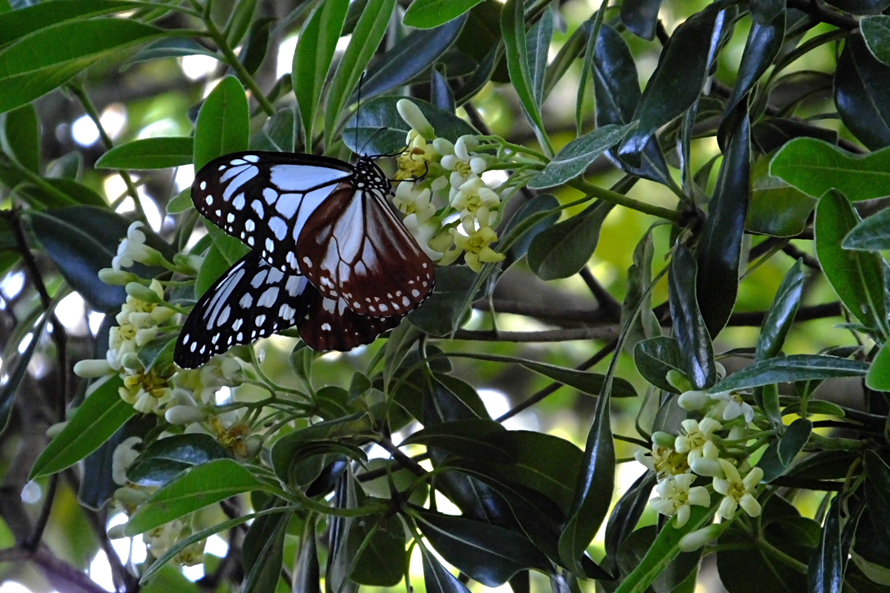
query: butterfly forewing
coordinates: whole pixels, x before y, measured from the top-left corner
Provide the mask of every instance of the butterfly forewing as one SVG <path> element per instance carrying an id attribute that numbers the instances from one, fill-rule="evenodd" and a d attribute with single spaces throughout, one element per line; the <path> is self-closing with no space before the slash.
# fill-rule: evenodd
<path id="1" fill-rule="evenodd" d="M 183 368 L 195 368 L 215 355 L 226 351 L 235 345 L 251 343 L 258 339 L 294 326 L 304 319 L 310 306 L 316 299 L 317 293 L 305 277 L 285 274 L 264 260 L 259 251 L 251 251 L 238 262 L 199 299 L 184 325 L 174 352 L 174 361 Z"/>
<path id="2" fill-rule="evenodd" d="M 264 259 L 281 270 L 299 273 L 295 250 L 295 245 L 303 226 L 313 212 L 340 185 L 355 175 L 355 169 L 347 163 L 334 159 L 310 155 L 260 152 L 245 152 L 231 154 L 213 161 L 200 170 L 192 186 L 193 201 L 200 212 L 223 230 L 261 252 Z"/>
<path id="3" fill-rule="evenodd" d="M 350 308 L 360 314 L 375 317 L 405 315 L 419 305 L 431 292 L 434 282 L 433 263 L 387 205 L 381 192 L 374 189 L 354 191 L 340 188 L 318 207 L 306 223 L 297 245 L 300 266 L 303 272 L 325 297 L 336 300 L 343 299 Z"/>

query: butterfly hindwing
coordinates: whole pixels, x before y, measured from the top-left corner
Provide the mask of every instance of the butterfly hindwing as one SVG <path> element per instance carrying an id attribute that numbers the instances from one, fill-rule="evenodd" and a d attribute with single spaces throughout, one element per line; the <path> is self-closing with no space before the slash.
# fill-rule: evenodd
<path id="1" fill-rule="evenodd" d="M 299 324 L 300 338 L 315 351 L 348 351 L 358 346 L 371 343 L 383 332 L 399 325 L 403 316 L 399 315 L 388 317 L 373 317 L 361 315 L 348 308 L 343 300 L 336 301 L 325 298 L 316 292 L 306 316 Z"/>
<path id="2" fill-rule="evenodd" d="M 185 323 L 174 353 L 174 361 L 183 368 L 196 368 L 215 355 L 226 351 L 235 345 L 251 343 L 258 339 L 297 325 L 305 316 L 317 293 L 305 277 L 285 274 L 264 260 L 259 251 L 251 251 L 222 276 L 198 301 Z"/>
<path id="3" fill-rule="evenodd" d="M 212 161 L 198 173 L 192 187 L 192 197 L 197 209 L 206 217 L 229 234 L 241 240 L 253 249 L 259 250 L 265 260 L 281 270 L 299 274 L 299 267 L 296 261 L 295 245 L 304 224 L 316 208 L 321 204 L 341 185 L 350 186 L 356 170 L 346 162 L 319 156 L 254 151 L 230 154 Z"/>

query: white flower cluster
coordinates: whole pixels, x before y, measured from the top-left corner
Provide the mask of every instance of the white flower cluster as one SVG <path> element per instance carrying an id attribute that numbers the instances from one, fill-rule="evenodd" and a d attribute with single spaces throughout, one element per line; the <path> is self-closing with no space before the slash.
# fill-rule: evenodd
<path id="1" fill-rule="evenodd" d="M 681 422 L 681 434 L 676 436 L 661 432 L 653 433 L 651 452 L 637 451 L 635 458 L 658 475 L 657 496 L 650 502 L 659 513 L 674 517 L 676 527 L 680 528 L 688 522 L 692 506 L 710 506 L 712 490 L 723 497 L 716 514 L 724 520 L 732 519 L 739 507 L 752 518 L 761 515 L 761 506 L 756 497 L 756 490 L 764 474 L 760 467 L 751 467 L 748 461 L 748 445 L 754 432 L 755 411 L 739 394 L 731 392 L 712 394 L 701 391 L 689 390 L 680 395 L 678 402 L 683 409 L 696 414 L 699 419 L 687 418 Z M 711 483 L 708 489 L 707 478 Z"/>
<path id="2" fill-rule="evenodd" d="M 497 252 L 490 246 L 499 239 L 494 229 L 500 217 L 501 196 L 483 182 L 481 176 L 491 165 L 492 156 L 478 151 L 479 141 L 475 136 L 465 135 L 453 142 L 436 136 L 434 129 L 415 103 L 403 98 L 397 105 L 400 115 L 411 127 L 406 139 L 408 147 L 398 159 L 399 169 L 395 179 L 401 180 L 395 192 L 394 204 L 406 215 L 405 224 L 431 258 L 443 265 L 451 264 L 463 253 L 467 264 L 477 273 L 484 263 L 504 260 L 504 255 Z"/>

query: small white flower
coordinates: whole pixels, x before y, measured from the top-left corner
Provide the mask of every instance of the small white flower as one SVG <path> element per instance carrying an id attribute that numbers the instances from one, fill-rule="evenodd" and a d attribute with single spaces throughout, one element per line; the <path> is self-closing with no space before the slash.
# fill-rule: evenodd
<path id="1" fill-rule="evenodd" d="M 492 226 L 496 219 L 491 211 L 498 207 L 500 203 L 500 197 L 497 193 L 485 186 L 484 182 L 479 177 L 473 177 L 461 184 L 451 200 L 451 206 L 461 213 L 462 222 L 468 218 L 475 219 L 481 227 Z"/>
<path id="2" fill-rule="evenodd" d="M 425 138 L 430 139 L 435 138 L 435 130 L 417 105 L 408 99 L 400 99 L 396 105 L 398 113 L 409 126 Z M 409 136 L 408 143 L 412 140 Z"/>
<path id="3" fill-rule="evenodd" d="M 689 533 L 682 537 L 677 546 L 684 552 L 690 552 L 698 550 L 716 539 L 722 534 L 723 530 L 722 525 L 710 525 L 700 529 Z"/>
<path id="4" fill-rule="evenodd" d="M 402 182 L 398 184 L 393 201 L 397 208 L 406 215 L 415 214 L 419 223 L 427 222 L 436 212 L 436 208 L 431 199 L 431 190 L 428 188 L 418 188 L 415 183 L 406 182 Z"/>
<path id="5" fill-rule="evenodd" d="M 757 486 L 763 478 L 764 472 L 760 467 L 753 467 L 743 479 L 735 466 L 727 460 L 719 459 L 725 477 L 715 477 L 713 481 L 714 490 L 724 496 L 716 514 L 725 519 L 731 519 L 739 506 L 751 517 L 758 517 L 761 513 L 761 506 L 754 495 Z"/>
<path id="6" fill-rule="evenodd" d="M 107 360 L 103 359 L 85 359 L 77 362 L 74 366 L 73 370 L 76 375 L 83 378 L 94 378 L 106 375 L 113 374 L 113 370 Z"/>
<path id="7" fill-rule="evenodd" d="M 710 505 L 710 496 L 706 488 L 701 486 L 692 486 L 697 476 L 687 473 L 674 476 L 670 476 L 660 482 L 657 487 L 657 498 L 652 500 L 652 505 L 659 513 L 669 516 L 675 516 L 675 526 L 680 529 L 688 521 L 692 505 L 705 506 Z"/>
<path id="8" fill-rule="evenodd" d="M 720 417 L 725 421 L 732 420 L 740 416 L 744 416 L 747 422 L 752 422 L 755 416 L 755 412 L 751 405 L 745 402 L 740 394 L 729 391 L 722 392 L 710 395 L 711 399 L 718 403 L 711 412 L 712 415 Z"/>
<path id="9" fill-rule="evenodd" d="M 197 422 L 201 422 L 204 418 L 204 412 L 200 407 L 192 405 L 176 405 L 166 410 L 164 415 L 166 420 L 171 424 L 178 425 L 185 425 Z"/>
<path id="10" fill-rule="evenodd" d="M 688 411 L 695 411 L 701 409 L 711 402 L 711 398 L 704 391 L 696 390 L 686 391 L 680 395 L 677 402 L 680 407 Z"/>
<path id="11" fill-rule="evenodd" d="M 142 442 L 142 438 L 133 436 L 126 439 L 115 448 L 112 459 L 112 478 L 115 483 L 121 486 L 125 486 L 127 482 L 126 473 L 127 469 L 140 453 L 133 448 Z"/>
<path id="12" fill-rule="evenodd" d="M 145 245 L 146 235 L 139 229 L 145 225 L 141 222 L 137 221 L 131 224 L 128 229 L 127 237 L 123 239 L 118 247 L 117 255 L 112 260 L 112 268 L 119 271 L 123 268 L 131 267 L 135 262 L 149 263 L 153 261 L 157 251 Z"/>
<path id="13" fill-rule="evenodd" d="M 439 261 L 443 256 L 443 252 L 435 250 L 429 243 L 434 239 L 438 229 L 436 225 L 420 221 L 417 214 L 410 214 L 403 219 L 404 225 L 427 255 L 434 261 Z"/>
<path id="14" fill-rule="evenodd" d="M 681 425 L 685 433 L 677 437 L 675 446 L 677 451 L 681 453 L 687 453 L 690 463 L 700 457 L 711 459 L 716 459 L 719 455 L 719 450 L 713 440 L 714 433 L 722 427 L 721 423 L 712 418 L 705 418 L 700 421 L 688 419 L 682 421 Z"/>

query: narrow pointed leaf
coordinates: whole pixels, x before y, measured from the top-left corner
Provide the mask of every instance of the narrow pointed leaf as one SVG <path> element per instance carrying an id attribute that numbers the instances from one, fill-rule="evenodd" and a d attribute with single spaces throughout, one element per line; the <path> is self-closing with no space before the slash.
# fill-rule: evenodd
<path id="1" fill-rule="evenodd" d="M 840 497 L 835 497 L 828 510 L 820 544 L 810 561 L 808 573 L 808 590 L 814 593 L 841 593 L 843 586 L 843 576 L 845 563 L 841 553 L 841 520 Z"/>
<path id="2" fill-rule="evenodd" d="M 553 11 L 545 10 L 542 16 L 529 32 L 527 40 L 527 51 L 529 62 L 530 83 L 533 99 L 540 110 L 544 100 L 544 85 L 549 55 L 549 50 L 553 35 Z"/>
<path id="3" fill-rule="evenodd" d="M 878 391 L 890 391 L 890 347 L 886 343 L 880 350 L 873 360 L 866 378 L 866 385 L 871 389 Z"/>
<path id="4" fill-rule="evenodd" d="M 890 209 L 884 209 L 857 224 L 843 239 L 842 248 L 849 250 L 856 250 L 877 251 L 890 249 Z"/>
<path id="5" fill-rule="evenodd" d="M 79 0 L 70 2 L 39 3 L 0 14 L 0 45 L 4 45 L 17 39 L 55 24 L 77 19 L 134 9 L 140 6 L 136 3 L 114 0 Z"/>
<path id="6" fill-rule="evenodd" d="M 875 531 L 880 534 L 885 542 L 890 542 L 890 499 L 890 468 L 875 451 L 870 450 L 865 453 L 866 493 L 866 498 Z"/>
<path id="7" fill-rule="evenodd" d="M 229 76 L 220 81 L 207 98 L 202 106 L 196 123 L 194 143 L 194 160 L 195 170 L 198 171 L 212 160 L 223 155 L 248 149 L 249 141 L 249 109 L 244 89 L 236 78 Z"/>
<path id="8" fill-rule="evenodd" d="M 656 32 L 658 21 L 658 14 L 663 0 L 625 0 L 621 5 L 621 20 L 631 32 L 640 37 L 650 41 L 654 39 Z"/>
<path id="9" fill-rule="evenodd" d="M 700 311 L 695 289 L 697 273 L 697 265 L 693 256 L 685 246 L 677 244 L 671 264 L 669 282 L 671 316 L 673 320 L 674 336 L 679 346 L 683 371 L 696 389 L 702 389 L 713 384 L 716 379 L 716 370 L 711 339 Z"/>
<path id="10" fill-rule="evenodd" d="M 809 274 L 798 259 L 787 274 L 780 286 L 773 303 L 763 323 L 757 345 L 757 360 L 759 361 L 774 357 L 779 353 L 785 341 L 785 337 L 793 323 L 801 301 L 804 283 Z"/>
<path id="11" fill-rule="evenodd" d="M 286 513 L 282 515 L 272 514 L 257 518 L 249 527 L 242 546 L 244 569 L 247 574 L 242 589 L 245 593 L 264 593 L 275 590 L 281 577 L 284 546 L 284 540 L 291 514 Z"/>
<path id="12" fill-rule="evenodd" d="M 404 17 L 404 24 L 421 29 L 428 29 L 440 26 L 462 15 L 481 2 L 483 0 L 417 0 L 408 7 Z"/>
<path id="13" fill-rule="evenodd" d="M 427 593 L 470 593 L 468 588 L 456 577 L 443 567 L 436 557 L 424 547 L 421 548 L 425 589 Z"/>
<path id="14" fill-rule="evenodd" d="M 156 169 L 181 166 L 191 164 L 194 153 L 194 143 L 191 137 L 169 137 L 167 138 L 150 138 L 133 141 L 113 148 L 104 154 L 96 163 L 96 168 L 117 169 Z"/>
<path id="15" fill-rule="evenodd" d="M 596 249 L 599 239 L 602 224 L 615 205 L 599 201 L 588 209 L 539 233 L 530 244 L 527 256 L 529 266 L 541 279 L 549 280 L 569 277 L 579 272 L 588 262 Z"/>
<path id="16" fill-rule="evenodd" d="M 672 370 L 685 373 L 682 353 L 676 339 L 665 336 L 658 336 L 638 342 L 633 351 L 634 361 L 639 372 L 649 383 L 667 392 L 679 394 L 679 390 L 667 381 L 667 374 Z"/>
<path id="17" fill-rule="evenodd" d="M 836 105 L 842 121 L 866 147 L 872 150 L 890 146 L 890 103 L 885 98 L 890 95 L 890 66 L 878 61 L 868 49 L 862 37 L 857 35 L 848 38 L 835 71 L 834 89 Z"/>
<path id="18" fill-rule="evenodd" d="M 860 22 L 860 30 L 868 48 L 871 52 L 873 56 L 886 65 L 890 65 L 890 16 L 879 15 L 863 18 Z"/>
<path id="19" fill-rule="evenodd" d="M 789 356 L 773 358 L 758 362 L 729 376 L 709 389 L 710 394 L 729 390 L 744 389 L 777 383 L 827 379 L 836 377 L 865 376 L 869 368 L 868 363 L 838 357 L 821 355 L 789 355 Z"/>
<path id="20" fill-rule="evenodd" d="M 609 124 L 600 127 L 593 131 L 574 140 L 564 147 L 547 165 L 544 170 L 535 176 L 528 184 L 532 189 L 542 189 L 564 184 L 582 174 L 593 162 L 621 140 L 631 125 L 620 125 Z"/>
<path id="21" fill-rule="evenodd" d="M 300 550 L 294 567 L 292 589 L 293 593 L 321 593 L 320 584 L 320 572 L 315 532 L 315 519 L 310 517 L 306 520 L 300 543 Z"/>

